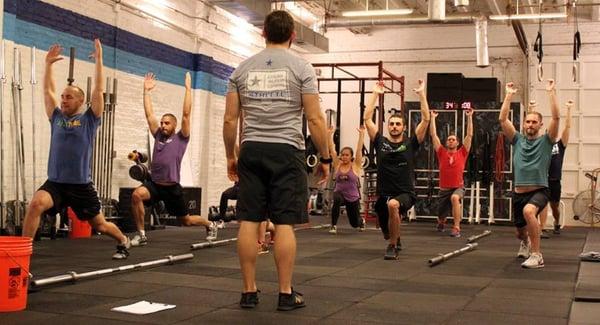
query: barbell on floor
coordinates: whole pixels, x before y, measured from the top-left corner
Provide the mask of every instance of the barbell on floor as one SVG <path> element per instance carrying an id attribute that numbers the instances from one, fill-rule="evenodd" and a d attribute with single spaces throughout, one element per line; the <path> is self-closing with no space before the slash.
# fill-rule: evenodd
<path id="1" fill-rule="evenodd" d="M 432 258 L 428 260 L 429 266 L 432 267 L 442 263 L 447 260 L 451 258 L 455 257 L 470 251 L 474 250 L 478 245 L 477 243 L 470 243 L 464 247 L 455 251 L 444 254 L 440 254 L 439 256 Z"/>
<path id="2" fill-rule="evenodd" d="M 237 241 L 237 238 L 228 238 L 230 239 L 226 239 L 214 241 L 209 241 L 198 243 L 192 244 L 191 247 L 192 250 L 199 249 L 208 248 L 217 246 L 231 242 Z"/>
<path id="3" fill-rule="evenodd" d="M 36 289 L 44 286 L 66 282 L 75 282 L 81 279 L 101 276 L 124 271 L 129 271 L 158 266 L 166 264 L 172 264 L 176 262 L 192 259 L 194 255 L 190 253 L 186 254 L 178 255 L 170 255 L 160 259 L 112 268 L 102 269 L 94 271 L 79 273 L 72 271 L 65 274 L 31 281 L 31 289 Z"/>
<path id="4" fill-rule="evenodd" d="M 492 233 L 490 230 L 485 230 L 484 232 L 478 235 L 474 235 L 470 237 L 467 239 L 467 243 L 472 243 L 478 240 L 479 239 L 489 235 Z"/>

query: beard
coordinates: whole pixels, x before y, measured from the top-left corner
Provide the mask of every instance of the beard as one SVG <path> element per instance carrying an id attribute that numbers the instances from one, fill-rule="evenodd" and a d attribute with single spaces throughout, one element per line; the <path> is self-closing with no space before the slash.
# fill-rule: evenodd
<path id="1" fill-rule="evenodd" d="M 538 131 L 534 129 L 530 128 L 529 128 L 527 129 L 526 130 L 526 134 L 532 136 L 533 136 L 537 135 Z"/>
<path id="2" fill-rule="evenodd" d="M 161 129 L 161 133 L 166 136 L 169 137 L 173 134 L 173 131 L 170 131 L 166 129 Z"/>

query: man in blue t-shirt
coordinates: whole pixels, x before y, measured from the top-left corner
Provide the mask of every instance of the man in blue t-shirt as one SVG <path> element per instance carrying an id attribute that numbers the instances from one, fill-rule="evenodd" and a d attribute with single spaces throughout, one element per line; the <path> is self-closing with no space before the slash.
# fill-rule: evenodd
<path id="1" fill-rule="evenodd" d="M 48 179 L 34 194 L 25 217 L 23 231 L 23 237 L 34 237 L 39 225 L 40 215 L 45 211 L 57 212 L 68 206 L 72 208 L 79 220 L 88 220 L 95 230 L 113 238 L 118 242 L 117 251 L 113 256 L 114 259 L 125 259 L 129 254 L 130 241 L 115 224 L 106 221 L 101 211 L 101 205 L 91 177 L 91 164 L 92 148 L 97 128 L 100 124 L 104 108 L 104 100 L 102 48 L 99 39 L 94 39 L 95 51 L 93 55 L 95 62 L 94 88 L 91 97 L 91 107 L 87 109 L 84 106 L 85 95 L 82 89 L 73 85 L 66 86 L 61 95 L 60 109 L 51 65 L 64 58 L 60 56 L 63 47 L 57 44 L 51 46 L 45 59 L 44 92 L 45 110 L 51 124 L 50 150 L 48 164 Z"/>
<path id="2" fill-rule="evenodd" d="M 552 147 L 557 136 L 560 117 L 554 80 L 550 79 L 546 89 L 549 95 L 552 117 L 546 134 L 540 134 L 540 130 L 543 125 L 541 113 L 528 109 L 524 122 L 524 135 L 516 131 L 515 127 L 508 119 L 512 97 L 517 91 L 512 82 L 507 83 L 505 98 L 500 112 L 499 119 L 503 132 L 513 146 L 514 185 L 513 202 L 513 209 L 514 223 L 517 228 L 517 236 L 522 242 L 517 256 L 528 259 L 521 264 L 523 268 L 540 268 L 545 266 L 540 249 L 540 228 L 536 217 L 546 205 L 549 199 L 548 182 L 548 170 L 550 163 Z"/>

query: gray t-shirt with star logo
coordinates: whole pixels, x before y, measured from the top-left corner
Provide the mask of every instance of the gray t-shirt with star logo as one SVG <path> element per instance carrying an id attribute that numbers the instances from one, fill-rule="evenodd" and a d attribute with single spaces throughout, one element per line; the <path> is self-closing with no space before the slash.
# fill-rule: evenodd
<path id="1" fill-rule="evenodd" d="M 302 151 L 305 147 L 302 131 L 302 94 L 318 94 L 317 81 L 314 69 L 309 62 L 293 54 L 289 49 L 267 48 L 242 62 L 229 78 L 228 92 L 238 92 L 240 100 L 240 105 L 244 119 L 243 132 L 241 136 L 242 142 L 248 141 L 289 144 Z"/>

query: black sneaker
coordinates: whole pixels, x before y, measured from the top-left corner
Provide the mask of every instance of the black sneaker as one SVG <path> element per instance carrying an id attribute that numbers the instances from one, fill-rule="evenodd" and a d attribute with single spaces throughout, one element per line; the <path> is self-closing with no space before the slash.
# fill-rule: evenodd
<path id="1" fill-rule="evenodd" d="M 561 226 L 559 225 L 554 225 L 553 234 L 560 235 L 561 231 Z"/>
<path id="2" fill-rule="evenodd" d="M 259 290 L 255 291 L 257 292 L 250 292 L 242 293 L 241 296 L 240 303 L 239 303 L 241 308 L 255 308 L 258 303 L 259 303 L 258 294 Z"/>
<path id="3" fill-rule="evenodd" d="M 389 244 L 386 250 L 386 252 L 384 256 L 384 260 L 394 260 L 398 259 L 398 251 L 395 245 Z"/>
<path id="4" fill-rule="evenodd" d="M 305 307 L 306 305 L 302 294 L 292 289 L 291 294 L 279 293 L 279 297 L 278 306 L 277 310 L 282 311 L 290 311 L 299 308 Z"/>

